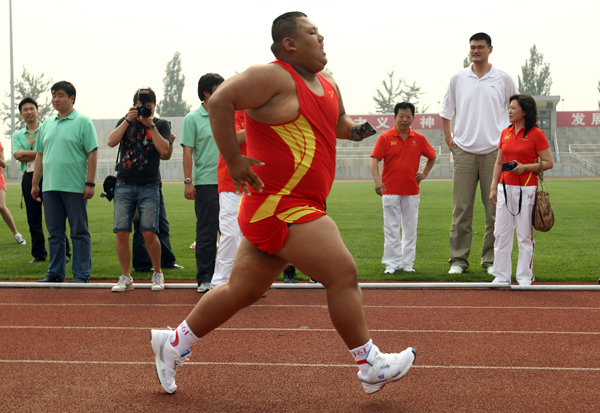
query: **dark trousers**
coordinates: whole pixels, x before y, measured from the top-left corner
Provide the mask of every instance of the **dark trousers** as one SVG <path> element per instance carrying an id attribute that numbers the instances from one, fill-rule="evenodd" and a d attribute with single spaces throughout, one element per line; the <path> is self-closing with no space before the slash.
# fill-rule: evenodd
<path id="1" fill-rule="evenodd" d="M 21 184 L 23 196 L 25 202 L 27 219 L 31 238 L 31 253 L 33 257 L 44 261 L 47 257 L 47 251 L 45 245 L 45 239 L 43 227 L 42 203 L 33 199 L 31 195 L 33 172 L 24 172 Z M 40 194 L 42 184 L 40 179 Z"/>
<path id="2" fill-rule="evenodd" d="M 160 190 L 159 232 L 157 233 L 161 246 L 161 268 L 171 268 L 176 264 L 176 259 L 172 250 L 170 242 L 170 228 L 167 216 L 162 190 Z M 135 271 L 142 272 L 149 272 L 153 266 L 146 249 L 144 238 L 140 230 L 140 226 L 139 219 L 133 221 L 134 229 L 132 251 L 132 264 Z"/>
<path id="3" fill-rule="evenodd" d="M 195 251 L 197 271 L 196 277 L 198 284 L 205 282 L 211 282 L 215 267 L 216 249 L 217 233 L 219 229 L 219 206 L 218 185 L 199 185 L 195 186 L 196 191 L 195 202 L 195 211 L 197 220 L 196 229 L 196 246 Z"/>
<path id="4" fill-rule="evenodd" d="M 45 260 L 48 254 L 45 245 L 45 238 L 43 228 L 43 220 L 42 203 L 34 200 L 31 195 L 33 172 L 24 172 L 21 183 L 23 198 L 25 202 L 27 219 L 31 238 L 31 253 L 34 258 Z M 66 238 L 66 256 L 71 257 L 69 240 Z M 43 200 L 42 188 L 43 178 L 39 182 L 40 196 Z"/>

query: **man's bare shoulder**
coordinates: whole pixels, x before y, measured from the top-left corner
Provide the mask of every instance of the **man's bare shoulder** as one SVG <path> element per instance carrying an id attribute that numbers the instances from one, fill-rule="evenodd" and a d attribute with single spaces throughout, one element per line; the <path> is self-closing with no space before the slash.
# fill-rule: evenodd
<path id="1" fill-rule="evenodd" d="M 293 85 L 293 80 L 290 74 L 282 67 L 276 64 L 258 64 L 251 66 L 239 75 L 237 75 L 247 80 L 280 84 L 288 84 L 291 82 Z"/>

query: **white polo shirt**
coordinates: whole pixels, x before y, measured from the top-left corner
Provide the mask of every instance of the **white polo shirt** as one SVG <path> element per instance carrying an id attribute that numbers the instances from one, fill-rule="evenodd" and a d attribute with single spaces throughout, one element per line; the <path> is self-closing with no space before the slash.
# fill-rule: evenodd
<path id="1" fill-rule="evenodd" d="M 440 117 L 450 120 L 456 109 L 456 116 L 453 135 L 454 141 L 459 148 L 472 154 L 481 155 L 493 152 L 498 146 L 502 130 L 509 126 L 508 109 L 510 96 L 518 93 L 517 87 L 513 79 L 506 73 L 492 66 L 491 70 L 481 78 L 477 77 L 474 73 L 471 65 L 453 76 L 450 82 L 440 110 Z"/>

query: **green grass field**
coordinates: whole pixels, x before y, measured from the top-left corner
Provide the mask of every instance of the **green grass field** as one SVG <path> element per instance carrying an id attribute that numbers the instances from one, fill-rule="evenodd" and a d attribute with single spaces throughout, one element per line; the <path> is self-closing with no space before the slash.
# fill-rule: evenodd
<path id="1" fill-rule="evenodd" d="M 471 252 L 471 266 L 467 272 L 458 276 L 448 274 L 448 241 L 452 209 L 452 182 L 448 180 L 429 180 L 422 183 L 415 273 L 386 275 L 380 262 L 383 250 L 381 198 L 374 193 L 372 181 L 344 181 L 335 183 L 327 202 L 328 212 L 338 225 L 343 238 L 358 266 L 360 280 L 465 281 L 491 281 L 492 277 L 479 267 L 482 240 L 484 228 L 483 209 L 478 195 L 476 199 L 473 245 Z M 600 204 L 600 179 L 547 179 L 547 185 L 556 218 L 555 227 L 547 233 L 535 233 L 534 273 L 537 281 L 568 282 L 595 282 L 600 277 L 600 214 L 597 209 Z M 171 242 L 178 263 L 184 266 L 183 270 L 165 270 L 166 279 L 195 279 L 195 256 L 189 245 L 195 240 L 195 219 L 193 202 L 183 197 L 183 184 L 165 183 L 163 189 L 171 230 Z M 113 204 L 98 196 L 102 190 L 97 186 L 96 196 L 87 204 L 92 241 L 93 279 L 116 280 L 121 273 L 115 249 L 115 236 L 112 231 L 113 223 Z M 47 262 L 30 264 L 30 245 L 21 246 L 14 241 L 5 223 L 0 223 L 0 280 L 42 279 L 47 269 Z M 20 185 L 8 184 L 7 203 L 18 228 L 26 240 L 30 240 L 24 209 L 20 209 L 21 195 Z M 150 273 L 132 273 L 135 279 L 150 279 Z M 516 266 L 517 252 L 515 241 L 513 252 L 513 273 Z M 73 277 L 67 264 L 67 278 Z"/>

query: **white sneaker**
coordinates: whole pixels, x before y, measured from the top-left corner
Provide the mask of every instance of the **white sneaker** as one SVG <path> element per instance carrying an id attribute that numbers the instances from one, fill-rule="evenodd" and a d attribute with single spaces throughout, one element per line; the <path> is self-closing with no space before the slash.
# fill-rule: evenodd
<path id="1" fill-rule="evenodd" d="M 121 292 L 130 291 L 134 289 L 133 280 L 130 276 L 121 275 L 118 282 L 115 286 L 112 287 L 111 291 L 114 292 Z"/>
<path id="2" fill-rule="evenodd" d="M 489 267 L 488 267 L 486 271 L 487 271 L 488 274 L 493 275 L 493 272 L 494 268 L 495 267 L 491 266 Z"/>
<path id="3" fill-rule="evenodd" d="M 198 286 L 197 291 L 199 293 L 205 293 L 211 290 L 212 288 L 210 282 L 203 282 Z"/>
<path id="4" fill-rule="evenodd" d="M 391 382 L 398 380 L 404 376 L 412 366 L 417 354 L 416 349 L 409 347 L 400 353 L 381 353 L 376 345 L 372 345 L 366 360 L 370 367 L 366 375 L 363 375 L 359 370 L 358 377 L 362 383 L 365 392 L 369 394 L 377 392 L 385 385 Z"/>
<path id="5" fill-rule="evenodd" d="M 27 244 L 26 242 L 20 233 L 16 233 L 18 234 L 14 234 L 13 237 L 16 241 L 17 243 L 21 245 L 25 245 Z"/>
<path id="6" fill-rule="evenodd" d="M 464 272 L 464 270 L 459 266 L 451 266 L 451 267 L 448 273 L 451 274 L 460 274 Z"/>
<path id="7" fill-rule="evenodd" d="M 187 349 L 184 353 L 180 355 L 171 344 L 171 338 L 172 330 L 151 330 L 151 343 L 152 349 L 155 355 L 155 361 L 156 371 L 160 384 L 167 393 L 174 393 L 177 388 L 175 381 L 175 377 L 176 369 L 187 361 L 191 355 L 191 350 Z"/>
<path id="8" fill-rule="evenodd" d="M 504 280 L 499 277 L 495 277 L 492 283 L 497 284 L 510 284 L 510 281 Z"/>
<path id="9" fill-rule="evenodd" d="M 391 267 L 387 267 L 384 273 L 387 274 L 393 274 L 395 273 L 396 269 Z"/>
<path id="10" fill-rule="evenodd" d="M 163 273 L 154 273 L 152 277 L 152 284 L 153 282 L 151 289 L 153 291 L 161 291 L 165 289 L 164 281 L 164 277 Z"/>
<path id="11" fill-rule="evenodd" d="M 411 267 L 405 267 L 401 268 L 402 270 L 402 271 L 411 273 L 416 271 Z"/>

